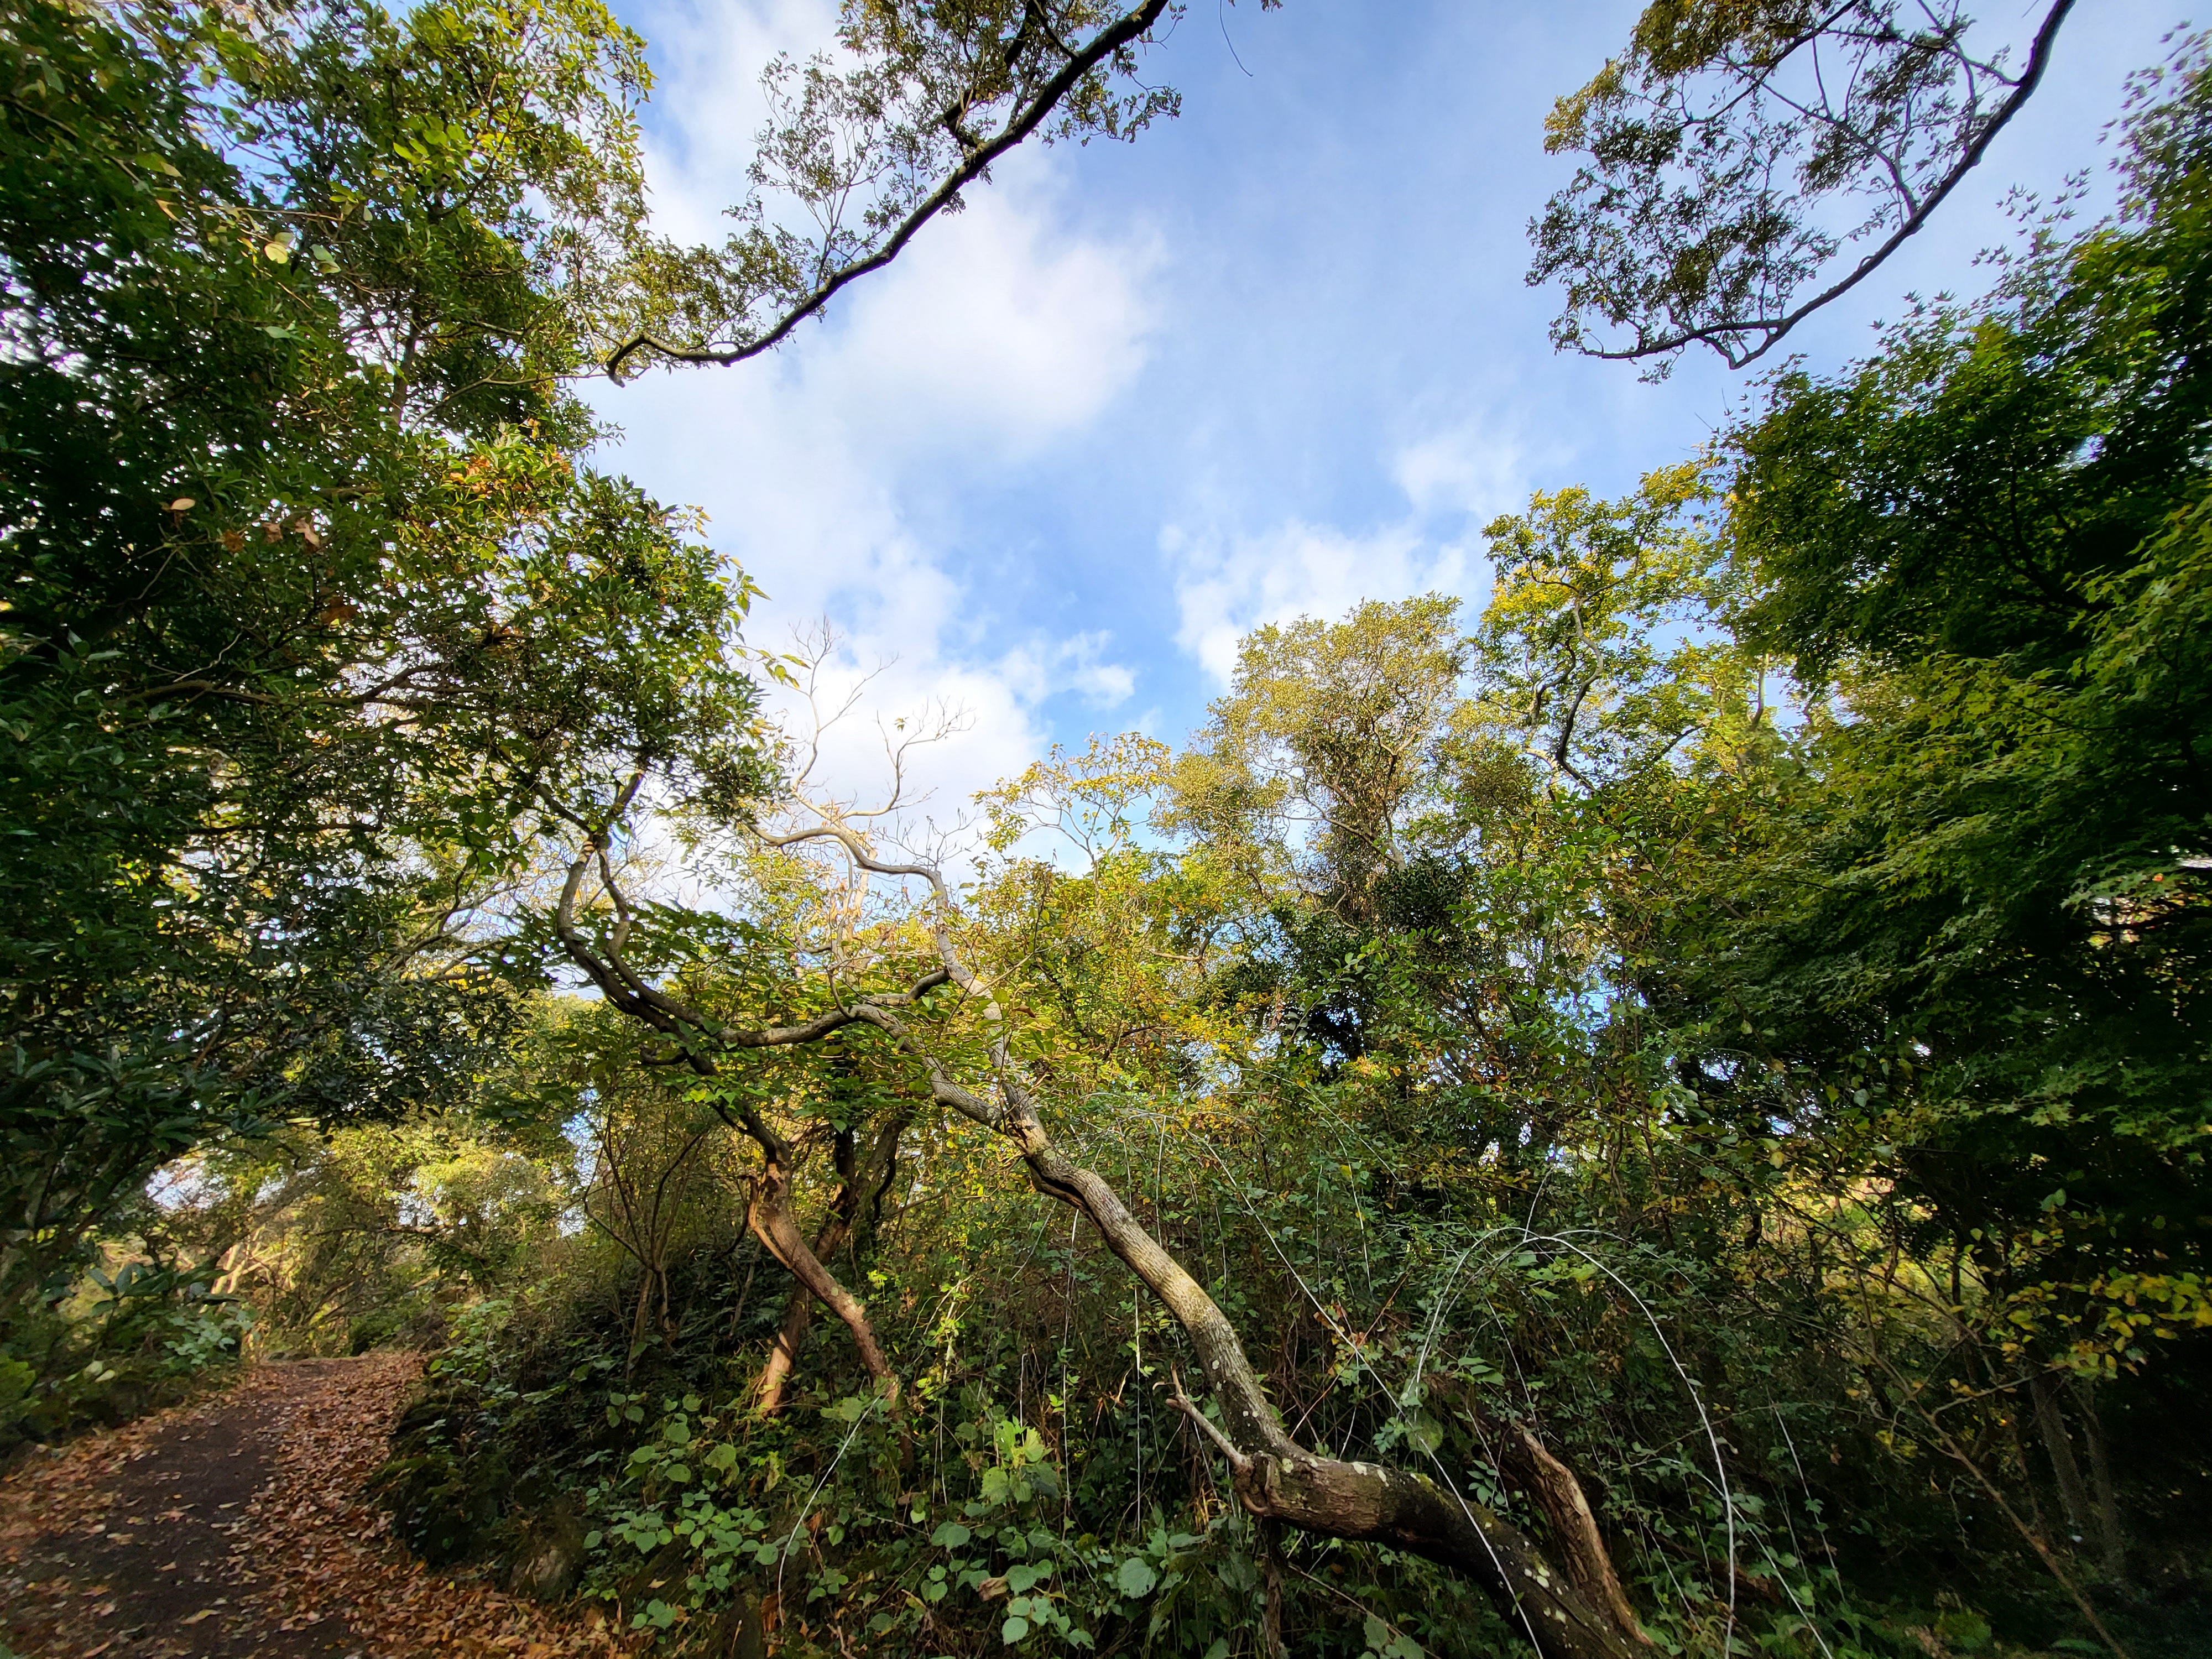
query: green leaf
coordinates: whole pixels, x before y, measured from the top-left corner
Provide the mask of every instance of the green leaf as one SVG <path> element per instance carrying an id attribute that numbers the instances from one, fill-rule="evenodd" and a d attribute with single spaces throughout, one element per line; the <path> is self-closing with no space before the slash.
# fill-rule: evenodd
<path id="1" fill-rule="evenodd" d="M 1115 1575 L 1115 1583 L 1123 1595 L 1132 1599 L 1139 1599 L 1150 1594 L 1158 1583 L 1158 1575 L 1147 1562 L 1139 1558 L 1131 1558 L 1122 1562 Z"/>
<path id="2" fill-rule="evenodd" d="M 1027 1619 L 1018 1616 L 1012 1616 L 1006 1620 L 1001 1630 L 1002 1642 L 1011 1644 L 1019 1642 L 1030 1633 L 1030 1626 Z"/>
<path id="3" fill-rule="evenodd" d="M 939 1524 L 931 1535 L 930 1542 L 935 1547 L 948 1549 L 957 1549 L 965 1546 L 970 1540 L 973 1534 L 968 1527 L 959 1522 L 949 1521 Z"/>

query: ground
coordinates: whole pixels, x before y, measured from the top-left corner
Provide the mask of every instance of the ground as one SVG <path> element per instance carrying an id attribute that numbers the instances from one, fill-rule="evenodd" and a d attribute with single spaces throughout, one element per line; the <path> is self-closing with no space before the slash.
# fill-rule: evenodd
<path id="1" fill-rule="evenodd" d="M 35 1449 L 0 1483 L 0 1642 L 26 1659 L 398 1659 L 432 1655 L 532 1659 L 620 1653 L 622 1646 L 596 1613 L 547 1609 L 469 1575 L 431 1572 L 405 1554 L 364 1488 L 385 1455 L 388 1428 L 415 1386 L 420 1363 L 410 1354 L 259 1364 L 228 1392 L 57 1449 Z"/>

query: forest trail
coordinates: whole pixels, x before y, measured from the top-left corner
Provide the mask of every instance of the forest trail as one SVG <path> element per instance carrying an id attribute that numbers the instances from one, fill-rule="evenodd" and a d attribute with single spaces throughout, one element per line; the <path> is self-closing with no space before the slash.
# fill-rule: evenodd
<path id="1" fill-rule="evenodd" d="M 386 1435 L 421 1373 L 416 1356 L 383 1353 L 355 1359 L 306 1360 L 257 1365 L 231 1390 L 32 1457 L 0 1482 L 0 1638 L 24 1659 L 404 1659 L 421 1655 L 536 1658 L 619 1653 L 622 1645 L 595 1613 L 574 1619 L 501 1591 L 471 1573 L 434 1573 L 406 1554 L 365 1488 L 386 1455 Z"/>

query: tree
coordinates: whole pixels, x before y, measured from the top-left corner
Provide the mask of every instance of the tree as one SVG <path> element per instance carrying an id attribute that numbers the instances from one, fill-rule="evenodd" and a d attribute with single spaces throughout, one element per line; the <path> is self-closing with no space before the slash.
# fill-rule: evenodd
<path id="1" fill-rule="evenodd" d="M 1984 306 L 1928 312 L 1894 331 L 1875 359 L 1832 380 L 1778 375 L 1763 416 L 1735 434 L 1735 547 L 1746 581 L 1740 626 L 1747 638 L 1787 655 L 1817 702 L 1799 750 L 1804 764 L 1759 833 L 1769 848 L 1735 910 L 1735 951 L 1698 972 L 1703 1000 L 1725 994 L 1787 1051 L 1831 1072 L 1906 1059 L 1912 1080 L 1876 1091 L 1913 1122 L 1901 1172 L 1959 1237 L 1984 1237 L 1992 1267 L 2032 1298 L 2068 1286 L 2051 1340 L 2137 1354 L 2132 1322 L 2111 1325 L 2110 1288 L 2140 1273 L 2174 1316 L 2197 1319 L 2204 1248 L 2189 1214 L 2211 1087 L 2200 997 L 2212 806 L 2202 787 L 2208 666 L 2199 649 L 2205 476 L 2195 439 L 2202 404 L 2209 93 L 2197 56 L 2172 99 L 2140 110 L 2124 159 L 2130 197 L 2119 221 L 2034 252 Z"/>
<path id="2" fill-rule="evenodd" d="M 1688 345 L 1704 343 L 1735 368 L 1761 357 L 1808 316 L 1854 289 L 1919 230 L 1977 164 L 2039 84 L 2073 0 L 2049 3 L 2016 69 L 2006 51 L 1967 43 L 1971 23 L 1958 3 L 1908 7 L 1893 0 L 1765 0 L 1748 5 L 1656 0 L 1640 16 L 1626 50 L 1577 92 L 1559 100 L 1547 122 L 1546 150 L 1583 153 L 1589 158 L 1529 228 L 1536 248 L 1529 284 L 1564 279 L 1566 306 L 1552 329 L 1556 345 L 1596 356 L 1643 360 L 1660 376 Z M 1853 264 L 1840 266 L 1848 250 L 1871 243 Z"/>
<path id="3" fill-rule="evenodd" d="M 1715 1119 L 1830 1161 L 1826 1182 L 1868 1181 L 1894 1248 L 1948 1255 L 1928 1292 L 1954 1331 L 1949 1350 L 1911 1376 L 1869 1335 L 1869 1353 L 1905 1419 L 1970 1476 L 2103 1629 L 2064 1556 L 1934 1413 L 1964 1390 L 2021 1399 L 2075 1528 L 2099 1536 L 2105 1573 L 2125 1578 L 2124 1532 L 2109 1479 L 2092 1500 L 2071 1437 L 2105 1444 L 2093 1404 L 2058 1383 L 2191 1364 L 2178 1338 L 2212 1323 L 2199 1187 L 2209 1090 L 2202 971 L 2209 803 L 2203 798 L 2203 460 L 2199 449 L 2208 120 L 2202 48 L 2190 47 L 2165 98 L 2157 76 L 2139 82 L 2121 165 L 2129 190 L 2118 216 L 2081 234 L 2039 236 L 1986 302 L 1917 310 L 1869 361 L 1826 378 L 1792 366 L 1769 379 L 1764 406 L 1725 440 L 1726 515 L 1712 544 L 1714 611 L 1744 663 L 1786 665 L 1796 719 L 1705 779 L 1711 794 L 1664 859 L 1639 860 L 1615 912 L 1640 915 L 1628 972 L 1667 1036 L 1674 1073 Z"/>
<path id="4" fill-rule="evenodd" d="M 473 921 L 527 884 L 529 843 L 516 824 L 543 781 L 614 751 L 667 753 L 676 741 L 741 769 L 752 694 L 732 652 L 748 588 L 723 580 L 685 519 L 575 462 L 594 427 L 563 380 L 586 363 L 592 323 L 642 214 L 630 100 L 643 88 L 637 41 L 592 4 L 289 8 L 232 20 L 156 3 L 95 12 L 26 0 L 0 32 L 11 94 L 0 103 L 0 246 L 11 353 L 0 371 L 0 472 L 8 596 L 0 692 L 8 732 L 8 862 L 0 874 L 8 1163 L 0 1310 L 25 1296 L 151 1168 L 221 1123 L 366 1113 L 466 1088 L 509 1018 L 497 951 Z"/>
<path id="5" fill-rule="evenodd" d="M 1164 827 L 1192 834 L 1228 857 L 1241 845 L 1261 866 L 1296 878 L 1348 921 L 1371 916 L 1376 881 L 1403 863 L 1405 819 L 1426 804 L 1421 795 L 1432 754 L 1448 734 L 1464 651 L 1454 633 L 1456 603 L 1434 595 L 1396 604 L 1369 602 L 1340 626 L 1307 619 L 1285 627 L 1265 626 L 1242 642 L 1231 693 L 1212 705 L 1211 723 L 1178 763 Z"/>
<path id="6" fill-rule="evenodd" d="M 991 166 L 1030 137 L 1129 140 L 1180 105 L 1172 88 L 1146 86 L 1137 76 L 1137 51 L 1161 21 L 1181 15 L 1170 0 L 1140 0 L 1124 12 L 1094 0 L 961 0 L 951 5 L 908 0 L 846 0 L 840 11 L 842 62 L 819 54 L 802 67 L 779 58 L 763 76 L 771 109 L 750 172 L 750 193 L 731 210 L 744 228 L 718 249 L 655 244 L 642 259 L 646 301 L 641 326 L 611 344 L 608 371 L 618 376 L 635 354 L 690 364 L 732 365 L 775 349 L 850 283 L 890 264 L 933 217 L 960 209 L 964 190 L 988 179 Z M 772 216 L 763 191 L 788 203 Z"/>

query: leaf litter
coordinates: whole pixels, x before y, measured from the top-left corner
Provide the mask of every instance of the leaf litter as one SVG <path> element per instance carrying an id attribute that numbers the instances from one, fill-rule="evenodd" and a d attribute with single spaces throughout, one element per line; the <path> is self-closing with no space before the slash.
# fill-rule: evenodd
<path id="1" fill-rule="evenodd" d="M 597 1609 L 555 1608 L 500 1589 L 481 1571 L 432 1571 L 407 1554 L 366 1487 L 387 1454 L 388 1431 L 420 1380 L 418 1356 L 383 1353 L 355 1359 L 258 1365 L 228 1394 L 174 1408 L 55 1450 L 35 1450 L 0 1484 L 0 1586 L 8 1639 L 28 1659 L 185 1659 L 185 1656 L 270 1656 L 270 1659 L 414 1659 L 415 1656 L 546 1659 L 623 1654 L 630 1648 Z"/>

